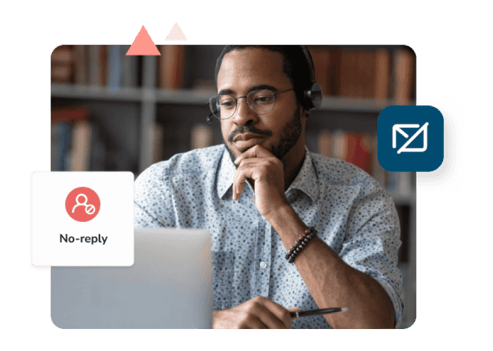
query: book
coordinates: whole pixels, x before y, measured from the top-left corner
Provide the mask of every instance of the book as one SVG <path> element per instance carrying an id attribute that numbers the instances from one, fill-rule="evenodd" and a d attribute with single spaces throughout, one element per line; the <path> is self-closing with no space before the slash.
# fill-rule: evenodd
<path id="1" fill-rule="evenodd" d="M 208 147 L 213 144 L 214 137 L 214 133 L 212 128 L 204 124 L 198 124 L 193 127 L 191 132 L 190 145 L 191 149 L 196 149 Z"/>
<path id="2" fill-rule="evenodd" d="M 386 171 L 380 164 L 378 158 L 378 140 L 376 134 L 373 138 L 373 145 L 372 166 L 372 175 L 381 185 L 385 187 L 386 181 Z"/>
<path id="3" fill-rule="evenodd" d="M 415 63 L 414 60 L 414 56 L 407 48 L 402 50 L 398 50 L 395 54 L 394 77 L 394 97 L 396 104 L 400 104 L 402 105 L 409 104 L 412 98 L 413 75 Z"/>
<path id="4" fill-rule="evenodd" d="M 73 55 L 74 60 L 75 78 L 74 82 L 75 84 L 84 86 L 88 84 L 89 80 L 87 69 L 88 59 L 88 53 L 87 46 L 83 45 L 75 45 Z"/>
<path id="5" fill-rule="evenodd" d="M 108 57 L 108 46 L 106 45 L 101 45 L 99 46 L 100 50 L 100 61 L 99 59 L 100 68 L 99 85 L 102 87 L 106 86 L 108 82 L 107 80 L 108 76 L 108 63 L 107 65 Z"/>
<path id="6" fill-rule="evenodd" d="M 386 187 L 389 192 L 393 195 L 397 195 L 398 193 L 398 177 L 397 172 L 387 172 L 387 179 Z"/>
<path id="7" fill-rule="evenodd" d="M 51 111 L 51 123 L 62 121 L 71 122 L 76 122 L 89 119 L 89 112 L 88 108 L 81 106 L 70 106 L 66 107 L 54 108 Z"/>
<path id="8" fill-rule="evenodd" d="M 106 171 L 106 146 L 104 142 L 104 137 L 103 137 L 101 128 L 99 124 L 91 121 L 91 127 L 92 131 L 91 135 L 90 158 L 90 162 L 89 169 L 92 171 Z"/>
<path id="9" fill-rule="evenodd" d="M 138 56 L 125 56 L 131 45 L 124 45 L 121 49 L 121 54 L 122 76 L 122 87 L 137 87 L 138 77 Z"/>
<path id="10" fill-rule="evenodd" d="M 412 194 L 413 190 L 412 173 L 410 172 L 387 172 L 387 188 L 390 193 L 394 196 L 405 198 L 409 198 Z"/>
<path id="11" fill-rule="evenodd" d="M 340 57 L 339 78 L 339 95 L 343 97 L 354 97 L 357 95 L 358 65 L 358 54 L 357 50 L 353 49 L 341 49 Z"/>
<path id="12" fill-rule="evenodd" d="M 411 172 L 397 172 L 397 190 L 396 192 L 401 196 L 406 197 L 410 197 L 412 193 L 412 176 Z"/>
<path id="13" fill-rule="evenodd" d="M 79 145 L 81 139 L 79 128 L 73 128 L 74 123 L 77 127 L 81 123 L 88 123 L 89 115 L 89 110 L 82 106 L 71 106 L 67 107 L 53 108 L 51 112 L 52 150 L 51 149 L 52 159 L 52 170 L 61 171 L 74 170 L 74 162 L 80 162 L 82 159 L 79 153 L 74 153 L 78 146 L 74 149 L 73 145 Z"/>
<path id="14" fill-rule="evenodd" d="M 184 75 L 185 51 L 185 46 L 181 45 L 162 45 L 160 47 L 161 55 L 159 59 L 158 69 L 159 75 L 159 87 L 163 89 L 179 89 L 182 87 Z"/>
<path id="15" fill-rule="evenodd" d="M 70 164 L 68 166 L 68 170 L 73 171 L 88 171 L 90 162 L 90 153 L 92 130 L 91 124 L 87 121 L 82 120 L 78 122 L 73 125 L 72 133 L 71 154 Z"/>
<path id="16" fill-rule="evenodd" d="M 366 93 L 365 89 L 368 85 L 367 79 L 366 81 L 368 71 L 366 53 L 364 50 L 358 50 L 355 52 L 356 62 L 355 70 L 354 74 L 355 78 L 354 85 L 354 92 L 350 97 L 364 98 Z"/>
<path id="17" fill-rule="evenodd" d="M 90 45 L 88 49 L 89 51 L 89 84 L 93 86 L 100 86 L 100 74 L 101 76 L 100 67 L 100 46 L 96 45 Z"/>
<path id="18" fill-rule="evenodd" d="M 59 121 L 55 126 L 56 131 L 55 132 L 57 136 L 56 149 L 55 153 L 56 155 L 56 161 L 54 167 L 52 164 L 52 168 L 56 171 L 64 171 L 68 170 L 68 156 L 70 148 L 70 144 L 71 124 L 65 121 Z"/>
<path id="19" fill-rule="evenodd" d="M 67 45 L 63 45 L 58 47 L 52 52 L 51 59 L 51 82 L 72 83 L 73 81 L 74 64 L 73 61 L 73 48 Z"/>
<path id="20" fill-rule="evenodd" d="M 163 139 L 163 128 L 161 124 L 155 123 L 153 128 L 150 130 L 150 134 L 149 138 L 151 149 L 151 164 L 159 162 L 163 160 L 162 156 L 163 144 L 164 140 Z"/>
<path id="21" fill-rule="evenodd" d="M 59 129 L 58 123 L 52 123 L 51 126 L 51 151 L 50 149 L 51 157 L 51 168 L 50 166 L 51 171 L 55 171 L 56 170 L 57 158 L 57 150 L 59 135 L 60 127 Z"/>
<path id="22" fill-rule="evenodd" d="M 348 135 L 345 131 L 341 130 L 336 130 L 332 135 L 333 140 L 332 143 L 332 150 L 331 154 L 333 158 L 342 159 L 340 160 L 345 160 L 347 159 L 348 151 Z"/>
<path id="23" fill-rule="evenodd" d="M 390 98 L 390 54 L 387 50 L 383 49 L 378 49 L 375 54 L 375 81 L 374 98 L 378 100 L 384 100 Z"/>
<path id="24" fill-rule="evenodd" d="M 364 90 L 363 97 L 366 98 L 373 99 L 375 95 L 376 83 L 376 55 L 375 51 L 365 50 L 363 52 L 365 64 L 364 80 L 363 85 L 363 92 Z"/>
<path id="25" fill-rule="evenodd" d="M 364 133 L 360 133 L 352 132 L 347 137 L 347 152 L 346 161 L 362 169 L 371 175 L 372 167 L 372 141 L 370 136 Z"/>
<path id="26" fill-rule="evenodd" d="M 107 79 L 107 49 L 105 45 L 89 45 L 89 84 L 95 87 L 104 87 L 106 83 Z"/>
<path id="27" fill-rule="evenodd" d="M 109 90 L 113 92 L 117 91 L 121 88 L 122 84 L 122 66 L 120 49 L 120 45 L 111 45 L 107 47 L 108 51 L 107 70 L 107 85 Z"/>
<path id="28" fill-rule="evenodd" d="M 332 134 L 330 131 L 326 130 L 322 130 L 318 135 L 317 139 L 318 141 L 318 148 L 317 153 L 318 153 L 324 156 L 331 157 L 332 155 L 333 141 Z"/>

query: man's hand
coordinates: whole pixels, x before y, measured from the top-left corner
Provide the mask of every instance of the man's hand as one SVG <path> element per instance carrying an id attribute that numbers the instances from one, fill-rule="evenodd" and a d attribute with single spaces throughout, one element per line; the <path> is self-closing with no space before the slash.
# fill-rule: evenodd
<path id="1" fill-rule="evenodd" d="M 266 220 L 271 212 L 283 206 L 288 204 L 285 194 L 283 165 L 281 161 L 263 147 L 255 145 L 237 158 L 234 163 L 239 165 L 234 176 L 233 185 L 233 197 L 237 201 L 244 189 L 244 182 L 248 179 L 252 179 L 254 183 L 255 193 L 255 204 L 258 210 Z"/>
<path id="2" fill-rule="evenodd" d="M 258 296 L 239 305 L 229 310 L 217 311 L 214 313 L 213 328 L 216 329 L 291 329 L 292 321 L 296 318 L 291 318 L 290 311 L 301 311 L 297 308 L 290 308 L 289 310 L 270 300 L 261 296 Z"/>

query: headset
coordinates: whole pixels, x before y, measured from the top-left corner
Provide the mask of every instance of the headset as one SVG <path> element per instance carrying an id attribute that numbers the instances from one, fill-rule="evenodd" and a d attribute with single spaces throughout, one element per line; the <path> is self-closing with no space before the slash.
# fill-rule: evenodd
<path id="1" fill-rule="evenodd" d="M 307 109 L 311 110 L 320 108 L 322 101 L 322 91 L 320 85 L 316 82 L 315 71 L 313 60 L 310 53 L 308 49 L 305 45 L 300 45 L 304 55 L 309 67 L 310 77 L 310 85 L 309 89 L 305 90 L 303 94 L 305 100 L 304 105 Z M 206 119 L 208 123 L 211 123 L 213 114 L 211 112 Z"/>
<path id="2" fill-rule="evenodd" d="M 320 85 L 316 81 L 314 64 L 311 55 L 309 51 L 305 45 L 301 45 L 302 50 L 309 65 L 310 75 L 310 88 L 304 91 L 305 102 L 306 106 L 310 110 L 315 109 L 319 109 L 321 105 L 322 101 L 322 91 Z"/>

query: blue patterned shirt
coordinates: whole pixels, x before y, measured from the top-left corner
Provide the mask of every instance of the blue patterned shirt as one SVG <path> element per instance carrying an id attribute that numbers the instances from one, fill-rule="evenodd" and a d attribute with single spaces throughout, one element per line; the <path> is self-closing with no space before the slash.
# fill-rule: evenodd
<path id="1" fill-rule="evenodd" d="M 176 155 L 169 160 L 152 165 L 139 176 L 135 183 L 135 228 L 154 227 L 197 228 L 208 230 L 212 235 L 214 289 L 213 300 L 213 310 L 229 309 L 257 296 L 261 295 L 287 308 L 296 307 L 305 310 L 318 308 L 296 267 L 285 259 L 286 250 L 279 235 L 257 210 L 254 201 L 254 191 L 248 182 L 239 200 L 233 202 L 232 193 L 233 176 L 236 168 L 223 144 Z M 396 324 L 403 314 L 402 277 L 397 265 L 397 252 L 401 243 L 399 220 L 390 195 L 372 178 L 362 170 L 346 162 L 312 153 L 307 150 L 301 170 L 286 192 L 286 199 L 304 223 L 317 229 L 319 237 L 337 253 L 344 262 L 354 268 L 371 276 L 382 285 L 393 303 Z M 323 316 L 302 317 L 293 322 L 293 328 L 331 328 Z"/>

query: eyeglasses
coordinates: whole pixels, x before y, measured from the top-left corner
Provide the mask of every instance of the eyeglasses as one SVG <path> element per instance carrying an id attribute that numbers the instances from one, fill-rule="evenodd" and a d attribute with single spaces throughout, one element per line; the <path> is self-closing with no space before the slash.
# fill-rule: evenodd
<path id="1" fill-rule="evenodd" d="M 266 89 L 251 91 L 248 95 L 235 98 L 229 95 L 223 94 L 210 98 L 209 103 L 211 114 L 220 119 L 230 119 L 235 113 L 238 105 L 237 100 L 241 98 L 246 98 L 247 103 L 251 110 L 260 115 L 268 113 L 272 111 L 275 105 L 275 99 L 276 95 L 295 89 L 293 88 L 276 93 L 274 93 L 270 90 Z"/>

